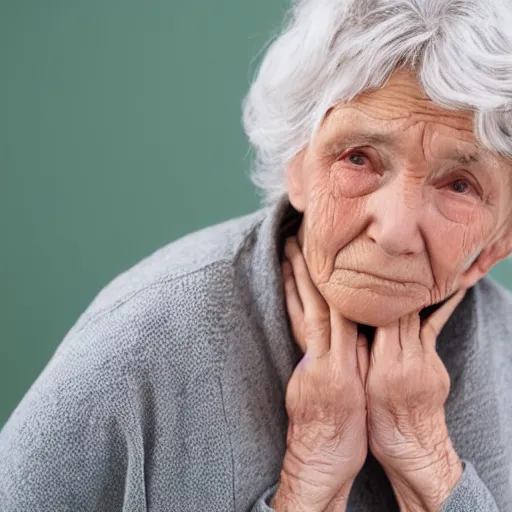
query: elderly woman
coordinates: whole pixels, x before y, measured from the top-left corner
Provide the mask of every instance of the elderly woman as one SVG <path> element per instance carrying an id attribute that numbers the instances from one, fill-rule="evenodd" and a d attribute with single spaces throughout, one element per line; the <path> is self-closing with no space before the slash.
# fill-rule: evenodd
<path id="1" fill-rule="evenodd" d="M 255 181 L 265 193 L 266 209 L 188 236 L 156 252 L 105 288 L 75 325 L 3 429 L 0 441 L 0 508 L 4 511 L 268 511 L 511 511 L 512 502 L 512 295 L 485 274 L 512 251 L 512 114 L 512 7 L 496 0 L 296 0 L 287 28 L 269 49 L 244 105 L 245 130 L 256 151 Z"/>

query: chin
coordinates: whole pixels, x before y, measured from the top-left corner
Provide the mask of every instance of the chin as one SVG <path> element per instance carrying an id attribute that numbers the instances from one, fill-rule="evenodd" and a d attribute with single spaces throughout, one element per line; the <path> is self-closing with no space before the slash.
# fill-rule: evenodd
<path id="1" fill-rule="evenodd" d="M 351 289 L 343 293 L 330 294 L 323 290 L 323 294 L 328 303 L 348 319 L 354 322 L 375 327 L 382 327 L 394 322 L 398 321 L 398 319 L 415 311 L 419 311 L 425 307 L 425 297 L 393 296 L 384 295 L 367 289 Z"/>

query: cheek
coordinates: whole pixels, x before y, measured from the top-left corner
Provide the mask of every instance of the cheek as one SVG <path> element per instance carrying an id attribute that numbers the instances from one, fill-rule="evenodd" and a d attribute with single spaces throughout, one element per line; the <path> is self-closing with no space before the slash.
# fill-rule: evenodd
<path id="1" fill-rule="evenodd" d="M 481 200 L 475 196 L 471 197 L 458 197 L 448 190 L 437 190 L 433 189 L 431 197 L 439 215 L 452 223 L 463 227 L 467 227 L 471 230 L 484 233 L 493 218 L 492 213 L 483 205 Z M 475 237 L 480 236 L 476 232 Z"/>
<path id="2" fill-rule="evenodd" d="M 328 172 L 329 182 L 329 189 L 332 196 L 340 199 L 345 198 L 349 199 L 362 197 L 370 193 L 378 187 L 379 179 L 378 175 L 374 172 L 368 172 L 367 170 L 352 168 L 348 166 L 344 166 L 340 163 L 333 163 Z"/>
<path id="3" fill-rule="evenodd" d="M 445 218 L 440 219 L 439 216 L 432 216 L 426 225 L 429 233 L 429 251 L 431 252 L 432 264 L 434 271 L 437 275 L 437 281 L 445 281 L 464 271 L 468 260 L 481 250 L 484 245 L 488 236 L 492 229 L 493 224 L 491 215 L 487 212 L 477 208 L 473 213 L 466 213 L 465 223 L 457 223 Z"/>
<path id="4" fill-rule="evenodd" d="M 328 281 L 333 271 L 334 263 L 339 252 L 356 237 L 360 234 L 364 221 L 366 198 L 344 198 L 336 197 L 328 191 L 311 197 L 304 215 L 305 231 L 305 255 L 314 281 L 318 284 Z"/>

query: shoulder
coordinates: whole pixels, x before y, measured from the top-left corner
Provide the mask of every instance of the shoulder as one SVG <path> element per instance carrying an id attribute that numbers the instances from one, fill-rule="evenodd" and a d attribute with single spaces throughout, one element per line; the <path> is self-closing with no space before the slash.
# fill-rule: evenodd
<path id="1" fill-rule="evenodd" d="M 211 331 L 221 329 L 231 307 L 236 265 L 240 254 L 250 254 L 260 227 L 269 209 L 260 209 L 253 213 L 226 221 L 191 233 L 161 248 L 115 278 L 100 291 L 67 334 L 38 380 L 37 387 L 42 388 L 42 380 L 52 388 L 51 381 L 82 379 L 81 394 L 86 393 L 89 386 L 94 393 L 102 393 L 115 382 L 122 382 L 121 375 L 134 372 L 139 367 L 168 356 L 179 362 L 181 351 L 201 355 L 201 343 L 207 348 L 204 357 L 212 356 Z"/>
<path id="2" fill-rule="evenodd" d="M 72 354 L 84 351 L 83 366 L 87 371 L 93 371 L 106 360 L 116 361 L 116 371 L 128 370 L 132 373 L 137 366 L 154 358 L 166 357 L 168 351 L 174 360 L 178 360 L 181 350 L 201 354 L 200 345 L 204 343 L 211 353 L 212 346 L 208 341 L 209 330 L 222 328 L 223 314 L 227 315 L 232 303 L 234 270 L 239 254 L 251 245 L 265 214 L 265 209 L 257 212 L 196 231 L 161 248 L 112 280 L 106 287 L 102 289 L 69 332 L 57 350 L 54 359 L 67 358 Z M 193 344 L 189 343 L 195 335 L 196 339 Z"/>
<path id="3" fill-rule="evenodd" d="M 101 290 L 79 320 L 76 326 L 81 326 L 93 317 L 131 299 L 134 295 L 142 293 L 152 288 L 162 287 L 173 281 L 180 280 L 187 281 L 187 277 L 196 273 L 212 275 L 216 269 L 229 268 L 236 259 L 239 252 L 253 232 L 258 229 L 265 215 L 265 210 L 262 209 L 248 215 L 232 219 L 191 233 L 159 249 L 126 271 L 120 274 Z"/>
<path id="4" fill-rule="evenodd" d="M 474 288 L 475 296 L 479 307 L 479 311 L 488 314 L 491 320 L 497 314 L 500 318 L 502 313 L 512 311 L 512 291 L 508 289 L 491 276 L 488 275 L 479 281 Z M 508 324 L 508 318 L 501 318 L 502 321 L 506 319 Z M 512 316 L 510 319 L 510 325 L 512 325 Z"/>
<path id="5" fill-rule="evenodd" d="M 53 400 L 55 407 L 48 407 L 47 412 L 60 409 L 58 402 L 65 398 L 71 407 L 84 405 L 108 403 L 109 398 L 126 393 L 127 379 L 151 375 L 156 381 L 159 368 L 178 380 L 180 374 L 193 378 L 194 373 L 219 360 L 222 349 L 221 345 L 222 334 L 232 321 L 234 266 L 240 252 L 252 239 L 263 219 L 265 210 L 260 210 L 252 214 L 231 220 L 190 234 L 160 249 L 117 277 L 100 292 L 66 335 L 50 360 L 13 415 L 28 411 L 44 401 Z"/>
<path id="6" fill-rule="evenodd" d="M 482 279 L 474 286 L 475 308 L 474 309 L 478 326 L 485 331 L 485 337 L 490 340 L 495 352 L 503 356 L 508 356 L 512 366 L 512 292 L 490 276 L 487 276 Z"/>
<path id="7" fill-rule="evenodd" d="M 112 451 L 125 436 L 133 438 L 140 412 L 137 405 L 160 399 L 169 408 L 174 401 L 173 395 L 183 400 L 196 382 L 211 385 L 221 367 L 226 334 L 236 321 L 236 302 L 233 296 L 235 267 L 241 253 L 247 258 L 264 216 L 264 209 L 253 214 L 228 221 L 190 234 L 162 248 L 116 278 L 103 289 L 68 333 L 43 371 L 11 416 L 0 435 L 0 453 L 9 458 L 12 489 L 25 472 L 43 481 L 56 478 L 59 467 L 44 463 L 46 453 L 58 460 L 73 451 L 71 471 L 83 471 L 83 478 L 89 479 L 94 464 L 82 464 L 85 458 L 94 453 L 96 465 L 107 464 Z M 60 499 L 56 486 L 49 486 L 48 504 Z M 106 442 L 97 442 L 98 435 Z M 29 461 L 42 461 L 35 465 Z"/>

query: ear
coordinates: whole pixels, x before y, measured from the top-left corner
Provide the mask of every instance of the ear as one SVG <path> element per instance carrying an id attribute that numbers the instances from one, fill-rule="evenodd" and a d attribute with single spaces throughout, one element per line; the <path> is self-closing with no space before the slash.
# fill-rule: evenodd
<path id="1" fill-rule="evenodd" d="M 462 288 L 469 288 L 473 286 L 490 271 L 493 266 L 509 256 L 512 252 L 512 233 L 507 233 L 507 234 L 494 241 L 491 245 L 483 249 L 475 261 L 462 275 L 459 282 Z"/>
<path id="2" fill-rule="evenodd" d="M 304 166 L 304 157 L 306 150 L 303 149 L 286 165 L 286 180 L 289 200 L 293 207 L 299 212 L 303 213 L 306 205 L 306 188 Z"/>

